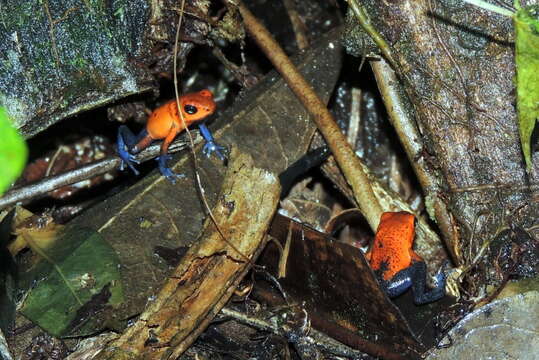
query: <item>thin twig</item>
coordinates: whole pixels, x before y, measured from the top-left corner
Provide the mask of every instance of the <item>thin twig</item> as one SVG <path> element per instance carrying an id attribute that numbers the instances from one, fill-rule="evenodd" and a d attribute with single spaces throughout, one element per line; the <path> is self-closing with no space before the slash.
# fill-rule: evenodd
<path id="1" fill-rule="evenodd" d="M 306 50 L 309 46 L 309 39 L 307 33 L 307 28 L 305 24 L 302 20 L 296 8 L 294 0 L 282 0 L 288 14 L 295 36 L 297 45 L 300 50 Z"/>
<path id="2" fill-rule="evenodd" d="M 64 150 L 64 146 L 62 145 L 58 147 L 58 148 L 50 160 L 47 168 L 45 173 L 45 177 L 48 177 L 60 153 Z"/>
<path id="3" fill-rule="evenodd" d="M 318 128 L 322 134 L 352 189 L 359 207 L 373 230 L 377 228 L 382 211 L 380 206 L 373 192 L 368 178 L 363 169 L 362 163 L 348 143 L 330 112 L 311 86 L 303 77 L 268 31 L 240 0 L 237 5 L 243 18 L 247 30 L 258 45 L 285 80 L 289 86 L 311 115 Z"/>
<path id="4" fill-rule="evenodd" d="M 359 135 L 362 130 L 361 123 L 362 117 L 361 119 L 362 95 L 362 90 L 358 88 L 351 88 L 351 101 L 349 123 L 347 133 L 347 139 L 350 145 L 354 147 L 356 146 L 357 139 Z"/>
<path id="5" fill-rule="evenodd" d="M 347 0 L 349 7 L 360 22 L 360 24 L 362 27 L 376 44 L 380 50 L 382 54 L 394 69 L 398 69 L 397 63 L 394 59 L 388 44 L 379 32 L 372 25 L 368 16 L 364 8 L 355 0 Z"/>
<path id="6" fill-rule="evenodd" d="M 121 161 L 119 157 L 108 157 L 84 166 L 56 175 L 45 178 L 35 183 L 10 190 L 4 196 L 0 198 L 0 210 L 19 203 L 27 203 L 50 192 L 67 185 L 73 184 L 116 169 L 119 167 Z M 142 162 L 155 158 L 160 153 L 160 144 L 154 144 L 137 155 L 136 159 Z M 169 148 L 170 153 L 177 152 L 186 148 L 188 144 L 182 139 L 174 141 Z M 201 137 L 197 136 L 196 143 L 200 143 Z"/>

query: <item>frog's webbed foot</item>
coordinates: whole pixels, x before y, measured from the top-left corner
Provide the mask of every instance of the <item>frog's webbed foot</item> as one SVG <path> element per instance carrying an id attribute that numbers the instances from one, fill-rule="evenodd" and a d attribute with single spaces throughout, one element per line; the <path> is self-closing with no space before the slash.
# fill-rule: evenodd
<path id="1" fill-rule="evenodd" d="M 209 158 L 214 151 L 215 153 L 221 161 L 225 161 L 227 158 L 225 154 L 226 148 L 217 144 L 214 142 L 206 142 L 206 143 L 203 148 L 203 154 L 207 156 Z"/>
<path id="2" fill-rule="evenodd" d="M 445 260 L 440 268 L 434 277 L 436 286 L 436 289 L 441 287 L 445 292 L 445 288 L 447 277 L 447 273 L 449 265 L 449 261 Z"/>
<path id="3" fill-rule="evenodd" d="M 225 152 L 226 148 L 217 144 L 214 139 L 210 131 L 204 124 L 200 124 L 199 127 L 200 131 L 206 142 L 203 148 L 203 154 L 210 158 L 212 153 L 215 153 L 221 161 L 226 160 Z"/>
<path id="4" fill-rule="evenodd" d="M 167 154 L 157 157 L 156 159 L 158 162 L 158 166 L 161 173 L 164 176 L 173 184 L 175 184 L 176 180 L 176 179 L 185 177 L 185 175 L 183 174 L 174 173 L 167 165 L 167 161 L 171 159 L 171 155 Z"/>

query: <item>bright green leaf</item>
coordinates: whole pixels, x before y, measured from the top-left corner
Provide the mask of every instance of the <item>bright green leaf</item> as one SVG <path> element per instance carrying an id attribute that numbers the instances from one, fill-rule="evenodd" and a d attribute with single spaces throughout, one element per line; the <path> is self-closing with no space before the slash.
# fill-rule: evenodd
<path id="1" fill-rule="evenodd" d="M 18 134 L 17 130 L 12 127 L 11 122 L 4 107 L 0 107 L 0 194 L 1 196 L 4 192 L 21 173 L 27 160 L 27 147 L 22 137 Z"/>
<path id="2" fill-rule="evenodd" d="M 531 138 L 536 122 L 539 117 L 539 6 L 533 5 L 518 9 L 513 18 L 516 33 L 515 52 L 517 92 L 517 106 L 520 137 L 527 170 L 530 171 L 532 166 L 531 149 Z"/>

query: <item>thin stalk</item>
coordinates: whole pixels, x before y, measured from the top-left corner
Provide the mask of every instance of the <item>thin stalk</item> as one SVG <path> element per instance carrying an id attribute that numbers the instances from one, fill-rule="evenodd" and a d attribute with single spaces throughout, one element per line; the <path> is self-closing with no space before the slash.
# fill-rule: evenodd
<path id="1" fill-rule="evenodd" d="M 373 230 L 377 229 L 382 210 L 374 194 L 369 180 L 363 169 L 363 164 L 351 147 L 324 103 L 319 97 L 311 86 L 303 77 L 295 66 L 269 32 L 240 0 L 237 5 L 248 32 L 285 80 L 291 89 L 311 115 L 313 120 L 326 141 L 344 175 L 352 189 L 359 208 Z"/>

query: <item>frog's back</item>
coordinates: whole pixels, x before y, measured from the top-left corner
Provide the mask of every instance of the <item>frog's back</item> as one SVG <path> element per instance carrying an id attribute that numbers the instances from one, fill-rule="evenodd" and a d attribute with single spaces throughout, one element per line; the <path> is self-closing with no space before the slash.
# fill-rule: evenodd
<path id="1" fill-rule="evenodd" d="M 382 214 L 380 222 L 373 245 L 370 251 L 370 265 L 374 271 L 380 271 L 384 280 L 389 280 L 397 273 L 402 270 L 407 268 L 411 265 L 413 257 L 413 251 L 412 249 L 415 232 L 414 225 L 415 218 L 413 214 L 406 212 L 387 212 Z"/>
<path id="2" fill-rule="evenodd" d="M 169 134 L 171 129 L 175 124 L 179 117 L 175 100 L 171 100 L 169 101 L 153 111 L 149 117 L 146 126 L 147 131 L 153 139 L 163 139 Z"/>

